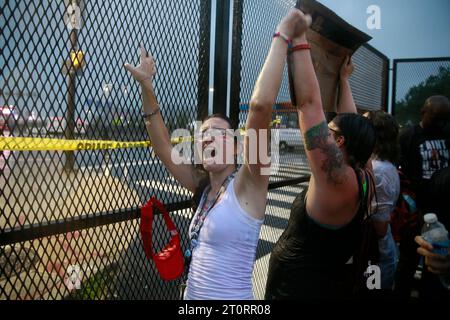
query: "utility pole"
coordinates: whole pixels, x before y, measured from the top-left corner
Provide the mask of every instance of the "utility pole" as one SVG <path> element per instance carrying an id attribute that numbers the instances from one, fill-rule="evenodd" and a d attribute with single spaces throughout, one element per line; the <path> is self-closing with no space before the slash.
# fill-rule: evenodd
<path id="1" fill-rule="evenodd" d="M 84 53 L 78 50 L 78 31 L 81 27 L 81 18 L 80 1 L 76 0 L 72 0 L 67 9 L 65 22 L 68 28 L 71 29 L 70 34 L 70 55 L 65 66 L 67 72 L 68 78 L 67 111 L 66 109 L 66 126 L 64 134 L 65 138 L 72 141 L 75 137 L 74 133 L 75 129 L 75 112 L 76 78 L 78 71 L 81 71 L 84 63 Z M 65 162 L 64 169 L 66 172 L 70 172 L 74 170 L 75 162 L 75 156 L 74 151 L 65 151 Z"/>
<path id="2" fill-rule="evenodd" d="M 70 67 L 68 74 L 68 90 L 67 103 L 66 118 L 65 139 L 72 140 L 74 139 L 75 121 L 75 104 L 76 82 L 76 73 L 72 64 Z M 75 159 L 74 151 L 65 151 L 66 160 L 64 168 L 66 172 L 74 171 Z M 70 36 L 71 52 L 76 51 L 77 47 L 77 29 L 72 29 Z"/>

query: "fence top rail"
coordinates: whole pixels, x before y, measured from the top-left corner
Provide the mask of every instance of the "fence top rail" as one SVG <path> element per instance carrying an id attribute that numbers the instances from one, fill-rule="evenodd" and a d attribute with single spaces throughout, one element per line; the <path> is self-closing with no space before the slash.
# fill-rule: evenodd
<path id="1" fill-rule="evenodd" d="M 450 61 L 450 56 L 446 57 L 442 57 L 420 58 L 407 58 L 397 59 L 393 59 L 394 64 L 400 63 L 413 62 L 425 62 L 444 61 Z"/>
<path id="2" fill-rule="evenodd" d="M 386 61 L 389 61 L 389 58 L 384 54 L 380 51 L 368 43 L 364 43 L 362 46 L 366 48 L 373 53 L 381 58 Z"/>
<path id="3" fill-rule="evenodd" d="M 0 246 L 8 245 L 16 243 L 38 239 L 44 237 L 52 236 L 64 233 L 77 231 L 100 226 L 127 221 L 140 218 L 140 208 L 132 208 L 128 209 L 91 215 L 86 215 L 69 219 L 63 219 L 46 223 L 40 223 L 12 229 L 7 229 L 0 232 Z M 272 190 L 309 181 L 310 175 L 306 175 L 299 177 L 270 183 L 268 189 Z M 175 203 L 168 204 L 166 209 L 170 212 L 187 209 L 191 207 L 191 201 L 188 200 Z"/>

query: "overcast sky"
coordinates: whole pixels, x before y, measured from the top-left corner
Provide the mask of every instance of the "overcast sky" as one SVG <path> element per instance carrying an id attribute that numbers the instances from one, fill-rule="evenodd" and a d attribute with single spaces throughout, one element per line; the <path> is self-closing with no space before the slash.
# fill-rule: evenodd
<path id="1" fill-rule="evenodd" d="M 318 0 L 354 26 L 373 37 L 369 43 L 391 59 L 400 58 L 413 58 L 450 56 L 450 0 L 444 0 L 322 0 Z M 381 29 L 368 30 L 367 21 L 370 15 L 366 11 L 371 4 L 380 7 L 381 19 Z"/>

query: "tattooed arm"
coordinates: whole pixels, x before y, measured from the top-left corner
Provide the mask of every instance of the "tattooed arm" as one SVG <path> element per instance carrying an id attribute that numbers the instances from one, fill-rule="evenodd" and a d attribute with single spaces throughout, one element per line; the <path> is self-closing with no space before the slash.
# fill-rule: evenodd
<path id="1" fill-rule="evenodd" d="M 357 180 L 350 177 L 355 177 L 353 169 L 348 165 L 345 156 L 340 148 L 344 142 L 343 138 L 336 135 L 327 125 L 322 106 L 319 85 L 313 65 L 310 50 L 299 50 L 292 53 L 290 58 L 293 66 L 294 88 L 298 103 L 297 107 L 301 131 L 304 138 L 305 149 L 311 171 L 311 176 L 306 204 L 308 212 L 316 221 L 331 225 L 341 225 L 347 223 L 356 210 L 358 203 L 358 189 Z M 294 40 L 293 46 L 307 43 L 306 35 L 302 36 Z"/>
<path id="2" fill-rule="evenodd" d="M 322 108 L 322 104 L 319 85 L 312 62 L 310 50 L 293 51 L 291 58 L 293 63 L 294 88 L 298 103 L 297 107 L 299 112 L 300 128 L 305 142 L 306 152 L 310 165 L 313 177 L 316 183 L 320 185 L 338 185 L 344 182 L 346 174 L 345 165 L 343 156 L 327 126 L 324 113 Z M 307 43 L 306 35 L 304 34 L 294 40 L 294 45 Z"/>
<path id="3" fill-rule="evenodd" d="M 337 185 L 342 184 L 345 179 L 344 160 L 343 155 L 334 141 L 329 141 L 330 131 L 325 120 L 323 122 L 309 129 L 305 134 L 305 147 L 307 151 L 312 152 L 316 150 L 320 152 L 322 156 L 321 163 L 317 164 L 320 166 L 320 171 L 319 175 L 325 174 L 327 183 Z"/>

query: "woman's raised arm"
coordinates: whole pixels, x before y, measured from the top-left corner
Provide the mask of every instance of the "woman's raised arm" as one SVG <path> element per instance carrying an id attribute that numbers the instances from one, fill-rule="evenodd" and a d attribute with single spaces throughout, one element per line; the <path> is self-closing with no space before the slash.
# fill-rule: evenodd
<path id="1" fill-rule="evenodd" d="M 172 152 L 173 149 L 168 131 L 161 116 L 160 109 L 153 88 L 152 79 L 156 72 L 155 63 L 153 57 L 147 54 L 145 48 L 141 45 L 140 64 L 135 67 L 127 63 L 124 66 L 131 74 L 136 81 L 141 85 L 142 95 L 142 105 L 147 131 L 150 137 L 154 151 L 168 170 L 182 186 L 188 189 L 189 191 L 194 192 L 198 183 L 193 164 L 186 164 L 177 152 Z"/>
<path id="2" fill-rule="evenodd" d="M 267 155 L 268 148 L 260 152 L 260 145 L 267 147 L 270 137 L 268 133 L 274 105 L 280 89 L 286 57 L 291 40 L 295 32 L 306 31 L 309 25 L 310 21 L 302 20 L 303 17 L 299 16 L 293 8 L 280 22 L 274 35 L 270 50 L 255 85 L 250 103 L 250 109 L 247 119 L 246 128 L 248 133 L 245 138 L 244 152 L 245 160 L 242 171 L 244 176 L 256 186 L 261 186 L 262 181 L 268 183 L 268 179 L 270 163 L 264 163 L 263 155 Z M 262 138 L 267 143 L 261 143 Z M 265 173 L 261 170 L 268 169 Z M 262 135 L 264 131 L 268 135 Z M 253 141 L 249 138 L 253 135 Z"/>
<path id="3" fill-rule="evenodd" d="M 355 68 L 355 67 L 351 59 L 351 57 L 347 56 L 342 66 L 341 65 L 340 76 L 339 101 L 337 108 L 337 113 L 357 113 L 357 109 L 353 98 L 351 89 L 349 79 Z"/>

